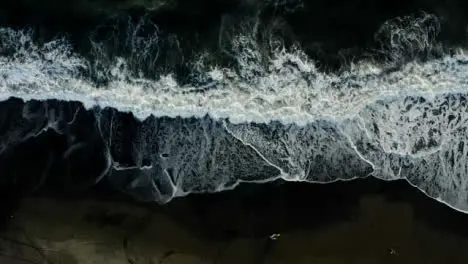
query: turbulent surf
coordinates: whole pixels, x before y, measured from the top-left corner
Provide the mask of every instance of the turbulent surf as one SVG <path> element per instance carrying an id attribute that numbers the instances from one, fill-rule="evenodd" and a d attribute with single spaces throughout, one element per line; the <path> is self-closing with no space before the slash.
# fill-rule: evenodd
<path id="1" fill-rule="evenodd" d="M 441 25 L 435 15 L 423 14 L 392 19 L 384 23 L 375 35 L 381 45 L 366 56 L 346 62 L 336 72 L 322 68 L 304 52 L 300 42 L 288 43 L 260 25 L 254 16 L 233 27 L 220 31 L 217 51 L 230 60 L 228 64 L 213 60 L 210 52 L 198 52 L 185 59 L 185 79 L 173 69 L 158 66 L 157 61 L 168 49 L 178 50 L 178 36 L 162 34 L 157 25 L 145 19 L 128 22 L 128 26 L 108 37 L 89 35 L 90 53 L 80 53 L 66 37 L 43 40 L 36 38 L 34 30 L 0 28 L 0 89 L 1 103 L 0 153 L 4 154 L 26 141 L 52 131 L 68 137 L 61 160 L 67 161 L 87 153 L 94 157 L 92 161 L 81 160 L 79 164 L 95 168 L 88 182 L 93 184 L 104 179 L 117 188 L 141 199 L 166 203 L 175 197 L 200 192 L 216 192 L 234 188 L 241 182 L 266 182 L 278 179 L 319 183 L 325 183 L 371 176 L 387 180 L 405 179 L 428 195 L 461 211 L 468 211 L 468 115 L 468 57 L 462 47 L 448 49 L 436 40 Z M 51 168 L 46 161 L 44 174 Z"/>

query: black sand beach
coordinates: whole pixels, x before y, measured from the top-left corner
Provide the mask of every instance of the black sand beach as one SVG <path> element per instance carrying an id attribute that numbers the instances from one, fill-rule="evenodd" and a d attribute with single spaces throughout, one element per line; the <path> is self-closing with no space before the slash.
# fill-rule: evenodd
<path id="1" fill-rule="evenodd" d="M 0 264 L 313 264 L 378 264 L 382 263 L 415 264 L 465 264 L 468 258 L 468 216 L 426 196 L 403 180 L 389 182 L 370 177 L 351 181 L 323 184 L 276 181 L 262 184 L 242 184 L 233 190 L 209 194 L 193 194 L 175 199 L 166 204 L 159 204 L 155 201 L 142 202 L 123 193 L 134 179 L 117 179 L 110 185 L 111 171 L 144 171 L 152 162 L 138 153 L 137 143 L 145 147 L 147 143 L 136 140 L 142 130 L 139 122 L 130 112 L 119 113 L 117 148 L 107 146 L 97 116 L 117 113 L 118 109 L 84 111 L 80 102 L 63 103 L 54 98 L 44 103 L 34 102 L 26 106 L 19 98 L 0 102 L 0 242 Z M 45 1 L 3 0 L 0 6 L 0 27 L 10 27 L 16 30 L 27 28 L 35 32 L 34 41 L 45 42 L 57 36 L 68 38 L 74 51 L 87 58 L 93 66 L 105 68 L 108 59 L 117 56 L 136 58 L 124 44 L 126 28 L 144 18 L 157 25 L 161 37 L 159 58 L 151 65 L 134 66 L 141 76 L 172 73 L 180 84 L 194 82 L 197 71 L 189 67 L 198 53 L 207 52 L 207 66 L 218 65 L 235 68 L 236 58 L 223 50 L 230 40 L 222 38 L 240 29 L 235 27 L 247 17 L 254 16 L 260 21 L 259 29 L 281 37 L 285 48 L 299 42 L 306 56 L 315 61 L 320 71 L 336 73 L 349 66 L 354 59 L 370 58 L 379 62 L 390 60 L 387 54 L 376 52 L 387 39 L 376 33 L 385 21 L 399 16 L 429 14 L 441 17 L 440 31 L 432 40 L 445 48 L 427 47 L 417 52 L 402 50 L 404 57 L 388 71 L 395 71 L 407 61 L 426 61 L 453 52 L 452 48 L 467 47 L 468 2 L 463 0 L 446 1 L 426 0 L 287 1 L 235 0 L 226 1 L 156 0 Z M 83 71 L 83 77 L 99 86 L 109 81 L 92 71 Z M 107 54 L 92 52 L 91 40 L 102 41 L 110 46 Z M 13 51 L 3 48 L 0 41 L 0 54 L 9 60 Z M 49 106 L 62 112 L 47 113 Z M 141 30 L 142 38 L 153 33 Z M 170 155 L 165 152 L 160 152 L 161 160 Z M 263 42 L 266 35 L 254 36 Z M 35 120 L 43 112 L 49 116 Z M 173 171 L 166 170 L 169 179 Z M 47 124 L 56 122 L 54 129 Z"/>
<path id="2" fill-rule="evenodd" d="M 162 206 L 149 203 L 142 204 L 115 198 L 117 194 L 106 197 L 91 194 L 77 198 L 45 197 L 26 197 L 20 201 L 18 209 L 14 211 L 1 232 L 0 251 L 2 263 L 108 263 L 173 263 L 177 264 L 194 263 L 220 264 L 229 263 L 395 263 L 465 263 L 468 246 L 468 231 L 466 227 L 468 216 L 426 197 L 405 182 L 384 182 L 374 179 L 363 179 L 350 182 L 341 182 L 325 185 L 298 183 L 246 184 L 233 191 L 209 195 L 191 195 Z"/>

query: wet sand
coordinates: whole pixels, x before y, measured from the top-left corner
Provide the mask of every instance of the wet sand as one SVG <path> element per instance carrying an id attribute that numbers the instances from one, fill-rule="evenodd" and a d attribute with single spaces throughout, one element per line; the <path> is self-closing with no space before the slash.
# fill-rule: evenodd
<path id="1" fill-rule="evenodd" d="M 301 183 L 277 183 L 258 185 L 244 185 L 233 191 L 207 195 L 193 195 L 175 200 L 164 206 L 147 203 L 141 204 L 97 193 L 80 197 L 29 197 L 22 199 L 1 233 L 0 242 L 0 263 L 16 264 L 27 263 L 82 264 L 86 263 L 145 264 L 174 264 L 283 263 L 287 264 L 318 263 L 465 263 L 468 256 L 468 217 L 426 197 L 421 193 L 404 182 L 385 183 L 374 179 L 320 185 Z"/>

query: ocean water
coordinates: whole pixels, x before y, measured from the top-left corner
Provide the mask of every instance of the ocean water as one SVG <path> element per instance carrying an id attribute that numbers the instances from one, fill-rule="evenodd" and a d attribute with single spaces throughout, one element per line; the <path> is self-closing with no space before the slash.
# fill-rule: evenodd
<path id="1" fill-rule="evenodd" d="M 286 20 L 264 16 L 263 10 L 273 10 L 285 18 L 311 5 L 300 1 L 267 1 L 251 12 L 219 15 L 219 25 L 209 33 L 215 40 L 203 47 L 182 35 L 164 28 L 162 19 L 145 11 L 140 15 L 119 15 L 89 29 L 78 42 L 73 32 L 41 33 L 40 27 L 5 23 L 0 29 L 0 151 L 2 168 L 10 173 L 22 161 L 12 153 L 32 142 L 39 158 L 23 155 L 26 160 L 37 160 L 37 178 L 27 188 L 34 191 L 47 184 L 70 187 L 94 185 L 103 181 L 139 200 L 167 203 L 174 198 L 194 193 L 210 193 L 233 189 L 242 182 L 264 183 L 279 180 L 323 184 L 373 176 L 386 181 L 405 180 L 428 196 L 464 213 L 468 210 L 467 120 L 468 56 L 463 45 L 440 41 L 445 26 L 443 17 L 429 12 L 415 12 L 387 18 L 377 25 L 372 35 L 374 46 L 364 47 L 359 56 L 349 56 L 342 52 L 338 68 L 329 66 L 305 44 L 304 38 L 292 38 Z"/>

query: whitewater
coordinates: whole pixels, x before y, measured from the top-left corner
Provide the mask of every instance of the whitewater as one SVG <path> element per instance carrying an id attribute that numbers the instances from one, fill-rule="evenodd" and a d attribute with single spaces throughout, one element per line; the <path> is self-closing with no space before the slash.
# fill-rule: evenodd
<path id="1" fill-rule="evenodd" d="M 74 51 L 71 44 L 63 38 L 39 44 L 34 41 L 34 31 L 0 28 L 0 101 L 21 97 L 25 102 L 55 100 L 82 103 L 86 109 L 94 112 L 108 155 L 108 165 L 100 177 L 108 177 L 119 183 L 131 178 L 125 190 L 140 198 L 165 203 L 175 197 L 197 192 L 215 192 L 233 188 L 242 182 L 266 182 L 278 179 L 323 183 L 373 176 L 385 180 L 405 179 L 429 196 L 462 212 L 468 212 L 468 105 L 468 57 L 462 47 L 449 54 L 424 60 L 412 59 L 401 63 L 403 57 L 422 51 L 441 49 L 435 38 L 438 25 L 427 22 L 436 20 L 433 16 L 409 17 L 388 21 L 380 30 L 388 42 L 383 44 L 380 52 L 385 52 L 388 58 L 384 63 L 369 59 L 349 62 L 346 68 L 338 72 L 321 71 L 298 45 L 286 48 L 280 41 L 270 40 L 268 47 L 270 55 L 265 63 L 265 49 L 255 41 L 256 25 L 230 39 L 229 51 L 236 59 L 238 69 L 205 63 L 208 54 L 200 54 L 192 65 L 199 73 L 200 83 L 179 84 L 173 74 L 165 74 L 151 78 L 136 70 L 138 63 L 148 63 L 147 56 L 159 36 L 142 39 L 134 33 L 129 41 L 135 52 L 131 58 L 117 57 L 102 72 L 86 58 Z M 60 116 L 60 109 L 48 109 L 47 116 L 40 117 L 31 112 L 23 113 L 23 121 L 12 131 L 13 135 L 1 140 L 1 151 L 28 135 L 37 134 L 46 129 L 60 130 L 56 124 Z M 132 139 L 134 166 L 126 166 L 119 163 L 118 154 L 122 138 L 119 131 L 123 125 L 112 119 L 109 109 L 133 114 L 139 123 L 137 138 Z M 106 85 L 99 85 L 83 74 L 89 70 L 108 79 Z M 29 133 L 24 132 L 29 123 L 38 123 L 37 118 L 47 118 L 46 124 Z M 105 52 L 104 45 L 92 43 L 97 55 Z M 138 194 L 143 188 L 148 195 Z"/>

